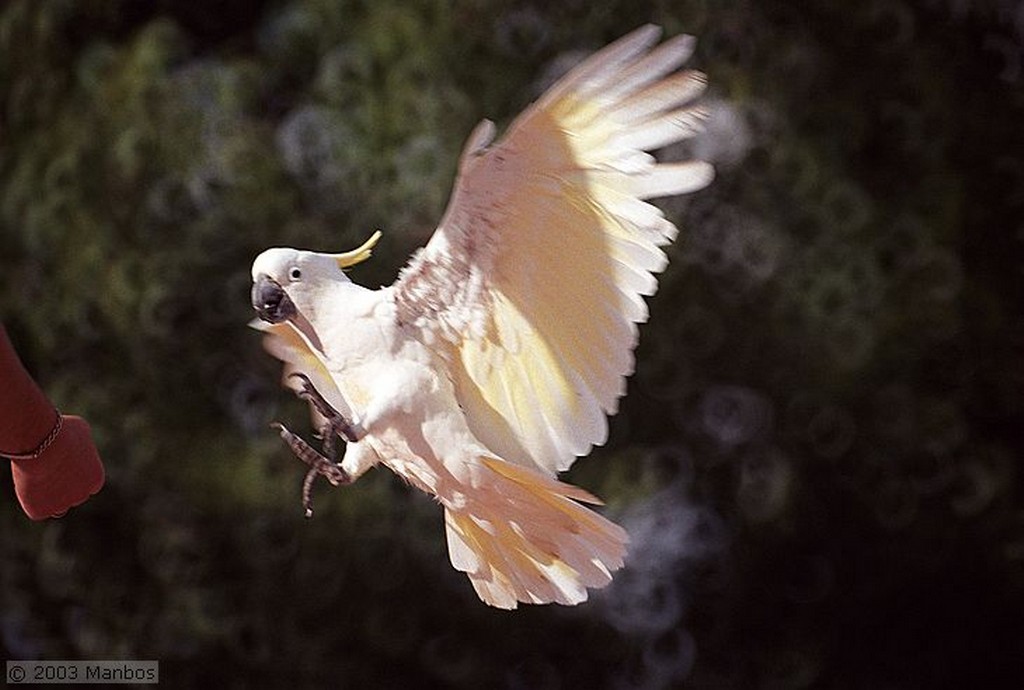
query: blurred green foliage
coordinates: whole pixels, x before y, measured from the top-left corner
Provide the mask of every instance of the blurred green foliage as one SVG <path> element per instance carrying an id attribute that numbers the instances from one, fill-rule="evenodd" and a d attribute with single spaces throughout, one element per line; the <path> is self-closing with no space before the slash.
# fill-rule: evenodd
<path id="1" fill-rule="evenodd" d="M 220 0 L 208 3 L 130 0 L 11 0 L 0 11 L 0 316 L 25 361 L 57 405 L 90 420 L 109 473 L 103 492 L 59 521 L 29 524 L 12 499 L 0 502 L 0 645 L 6 658 L 133 658 L 161 660 L 161 680 L 170 687 L 466 687 L 916 688 L 1019 687 L 1024 680 L 1024 515 L 1017 440 L 1024 406 L 1021 245 L 1024 240 L 1024 4 L 1010 0 L 826 3 L 701 0 L 541 4 L 518 1 Z M 691 198 L 663 203 L 683 229 L 642 337 L 636 373 L 607 447 L 573 469 L 573 479 L 597 491 L 634 534 L 634 556 L 614 586 L 580 609 L 528 608 L 510 615 L 485 608 L 448 564 L 437 507 L 381 471 L 340 492 L 319 491 L 315 520 L 300 519 L 300 469 L 265 425 L 279 417 L 305 429 L 305 410 L 277 385 L 279 371 L 247 328 L 249 264 L 268 245 L 347 250 L 380 226 L 386 239 L 355 278 L 371 286 L 387 283 L 441 215 L 462 141 L 482 116 L 506 123 L 572 60 L 648 20 L 701 37 L 695 64 L 711 74 L 709 134 L 666 155 L 707 155 L 719 168 L 715 185 Z"/>

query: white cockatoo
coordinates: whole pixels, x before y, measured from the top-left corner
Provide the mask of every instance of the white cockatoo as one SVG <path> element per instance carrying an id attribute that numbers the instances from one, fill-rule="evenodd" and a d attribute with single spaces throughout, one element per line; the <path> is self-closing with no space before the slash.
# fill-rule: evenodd
<path id="1" fill-rule="evenodd" d="M 336 484 L 350 482 L 380 463 L 441 503 L 452 565 L 467 574 L 481 600 L 498 608 L 516 608 L 517 602 L 577 604 L 587 598 L 589 588 L 603 587 L 623 564 L 628 536 L 622 528 L 581 504 L 599 504 L 589 492 L 557 480 L 555 475 L 608 439 L 607 415 L 614 414 L 633 366 L 639 326 L 649 316 L 643 296 L 652 295 L 668 259 L 660 247 L 674 240 L 678 229 L 647 199 L 691 192 L 708 184 L 714 172 L 703 160 L 659 164 L 648 152 L 699 133 L 706 113 L 693 103 L 706 87 L 702 73 L 679 70 L 694 50 L 693 37 L 679 36 L 659 44 L 660 28 L 646 25 L 596 53 L 562 78 L 514 121 L 503 138 L 493 144 L 494 124 L 485 120 L 472 133 L 462 155 L 452 198 L 436 231 L 389 287 L 373 290 L 352 283 L 344 270 L 368 257 L 379 233 L 357 250 L 336 255 L 276 247 L 259 254 L 252 267 L 252 298 L 269 351 L 285 363 L 286 383 L 312 403 L 326 458 L 279 424 L 281 435 L 312 468 L 305 487 L 319 472 Z M 336 437 L 345 442 L 343 461 L 334 463 Z"/>

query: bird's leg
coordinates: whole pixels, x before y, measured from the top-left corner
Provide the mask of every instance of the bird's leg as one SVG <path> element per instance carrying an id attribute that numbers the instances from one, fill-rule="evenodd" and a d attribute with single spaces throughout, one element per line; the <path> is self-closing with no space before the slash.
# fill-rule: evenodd
<path id="1" fill-rule="evenodd" d="M 302 499 L 306 518 L 311 517 L 313 513 L 312 500 L 312 486 L 317 476 L 323 476 L 334 486 L 348 484 L 353 481 L 350 475 L 337 463 L 314 449 L 303 439 L 289 430 L 282 424 L 275 421 L 271 426 L 276 429 L 298 459 L 308 465 L 309 469 L 303 481 Z M 325 438 L 325 451 L 332 456 L 336 454 L 332 435 Z M 329 443 L 326 438 L 332 438 Z"/>
<path id="2" fill-rule="evenodd" d="M 298 372 L 290 374 L 289 378 L 298 378 L 302 383 L 302 388 L 296 393 L 299 398 L 307 401 L 312 404 L 319 414 L 327 420 L 327 426 L 322 430 L 326 453 L 328 449 L 328 443 L 333 450 L 334 444 L 334 435 L 339 436 L 349 442 L 356 442 L 360 439 L 360 435 L 354 425 L 328 403 L 322 395 L 315 387 L 307 375 Z M 333 460 L 333 451 L 327 455 Z"/>
<path id="3" fill-rule="evenodd" d="M 303 439 L 289 430 L 282 424 L 275 422 L 271 426 L 278 430 L 283 440 L 288 444 L 294 455 L 308 465 L 309 469 L 303 481 L 303 504 L 307 518 L 312 516 L 312 486 L 317 476 L 324 476 L 332 485 L 337 486 L 351 483 L 354 479 L 338 464 L 338 453 L 337 438 L 340 437 L 349 442 L 357 442 L 360 436 L 353 425 L 340 413 L 330 405 L 305 374 L 293 372 L 290 376 L 301 380 L 302 386 L 296 393 L 299 398 L 309 402 L 326 421 L 319 433 L 322 443 L 323 453 L 319 452 L 313 448 Z"/>

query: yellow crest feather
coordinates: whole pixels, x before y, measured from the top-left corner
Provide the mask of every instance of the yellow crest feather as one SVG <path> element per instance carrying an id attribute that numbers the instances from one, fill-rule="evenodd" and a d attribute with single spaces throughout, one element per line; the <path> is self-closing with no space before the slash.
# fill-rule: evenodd
<path id="1" fill-rule="evenodd" d="M 376 230 L 362 245 L 353 250 L 333 255 L 336 262 L 343 270 L 360 263 L 371 256 L 373 247 L 377 244 L 382 235 L 381 230 Z"/>

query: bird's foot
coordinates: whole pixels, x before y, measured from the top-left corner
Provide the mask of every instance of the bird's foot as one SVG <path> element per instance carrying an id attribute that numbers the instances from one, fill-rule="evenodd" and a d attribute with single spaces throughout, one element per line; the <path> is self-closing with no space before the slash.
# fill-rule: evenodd
<path id="1" fill-rule="evenodd" d="M 289 375 L 289 378 L 296 378 L 302 382 L 302 388 L 296 392 L 298 397 L 312 404 L 319 414 L 327 420 L 327 427 L 322 430 L 325 443 L 333 443 L 333 436 L 338 436 L 349 442 L 357 442 L 360 438 L 357 428 L 331 405 L 314 386 L 308 376 L 302 373 L 295 372 Z"/>
<path id="2" fill-rule="evenodd" d="M 271 426 L 276 429 L 297 458 L 310 467 L 303 481 L 302 500 L 306 518 L 311 518 L 313 513 L 312 498 L 312 484 L 318 476 L 323 476 L 334 486 L 349 484 L 353 481 L 351 476 L 336 462 L 313 448 L 303 439 L 289 430 L 282 423 L 274 422 Z M 333 444 L 329 454 L 333 455 Z M 328 445 L 325 439 L 325 446 Z"/>

